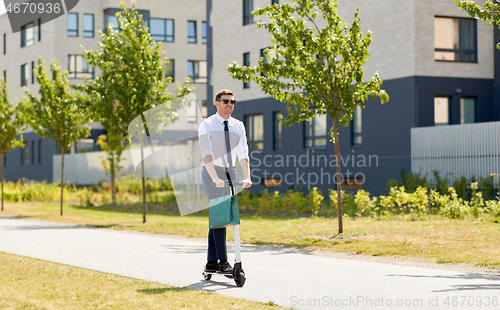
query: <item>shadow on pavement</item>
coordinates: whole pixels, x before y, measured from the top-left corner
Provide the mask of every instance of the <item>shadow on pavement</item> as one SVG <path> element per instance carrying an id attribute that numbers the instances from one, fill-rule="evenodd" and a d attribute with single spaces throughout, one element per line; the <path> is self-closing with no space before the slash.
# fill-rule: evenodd
<path id="1" fill-rule="evenodd" d="M 437 275 L 433 276 L 415 275 L 387 275 L 393 277 L 399 277 L 422 278 L 447 279 L 466 280 L 481 280 L 496 281 L 500 281 L 500 276 L 469 273 L 464 274 L 450 275 Z M 493 290 L 500 291 L 500 284 L 462 284 L 458 285 L 452 285 L 449 289 L 436 290 L 432 292 L 447 292 L 462 291 L 485 290 Z"/>
<path id="2" fill-rule="evenodd" d="M 232 288 L 236 288 L 238 287 L 234 282 L 233 280 L 227 279 L 228 282 L 223 282 L 215 280 L 214 281 L 214 277 L 211 278 L 213 279 L 209 281 L 203 280 L 199 281 L 201 282 L 194 283 L 184 287 L 182 288 L 189 289 L 194 289 L 215 292 L 221 291 Z M 221 276 L 217 276 L 219 277 L 223 277 L 222 274 Z"/>

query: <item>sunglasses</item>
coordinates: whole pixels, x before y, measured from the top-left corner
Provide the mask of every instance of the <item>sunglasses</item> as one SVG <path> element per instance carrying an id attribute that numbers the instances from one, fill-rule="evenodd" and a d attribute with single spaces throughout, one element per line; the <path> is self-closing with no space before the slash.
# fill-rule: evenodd
<path id="1" fill-rule="evenodd" d="M 230 102 L 233 106 L 236 102 L 236 100 L 220 99 L 222 100 L 218 100 L 224 102 L 224 104 L 228 104 Z"/>

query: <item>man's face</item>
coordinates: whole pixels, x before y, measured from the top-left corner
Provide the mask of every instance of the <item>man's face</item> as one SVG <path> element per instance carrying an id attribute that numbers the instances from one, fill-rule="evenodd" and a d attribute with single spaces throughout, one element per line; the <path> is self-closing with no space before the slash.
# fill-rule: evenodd
<path id="1" fill-rule="evenodd" d="M 222 95 L 221 99 L 220 100 L 216 102 L 217 112 L 224 118 L 228 118 L 232 113 L 234 109 L 234 105 L 229 102 L 226 104 L 224 103 L 224 99 L 229 100 L 229 101 L 234 100 L 234 96 L 230 95 Z"/>

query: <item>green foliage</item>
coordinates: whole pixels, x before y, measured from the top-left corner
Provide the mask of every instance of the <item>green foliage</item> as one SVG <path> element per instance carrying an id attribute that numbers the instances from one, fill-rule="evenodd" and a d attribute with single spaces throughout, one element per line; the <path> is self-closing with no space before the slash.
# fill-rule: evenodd
<path id="1" fill-rule="evenodd" d="M 477 218 L 481 215 L 480 214 L 484 212 L 484 200 L 480 191 L 478 191 L 478 182 L 474 182 L 472 183 L 471 184 L 472 196 L 469 206 L 470 204 L 470 213 L 474 216 L 472 217 Z"/>
<path id="2" fill-rule="evenodd" d="M 487 212 L 496 218 L 500 218 L 500 197 L 497 197 L 497 200 L 490 200 L 486 201 L 486 206 Z"/>
<path id="3" fill-rule="evenodd" d="M 453 183 L 453 188 L 455 188 L 457 196 L 462 199 L 466 199 L 467 184 L 467 180 L 466 177 L 462 176 L 460 178 L 456 179 L 455 180 Z"/>
<path id="4" fill-rule="evenodd" d="M 450 195 L 450 199 L 448 203 L 442 207 L 440 211 L 442 215 L 449 218 L 454 219 L 462 218 L 470 213 L 470 209 L 467 201 L 466 201 L 461 198 L 459 198 L 454 188 L 450 186 L 449 191 Z"/>
<path id="5" fill-rule="evenodd" d="M 493 176 L 486 177 L 488 178 L 480 177 L 479 180 L 478 185 L 478 189 L 482 194 L 484 198 L 493 198 L 495 194 L 494 184 L 493 180 Z"/>
<path id="6" fill-rule="evenodd" d="M 23 136 L 21 135 L 19 140 L 15 139 L 23 121 L 23 114 L 11 104 L 8 97 L 7 84 L 2 76 L 0 79 L 0 115 L 3 115 L 0 118 L 0 161 L 3 161 L 3 155 L 15 148 L 24 146 L 23 141 Z"/>
<path id="7" fill-rule="evenodd" d="M 436 180 L 436 185 L 435 187 L 438 192 L 443 195 L 448 193 L 448 180 L 446 179 L 441 178 L 438 171 L 437 170 L 433 170 L 432 172 Z"/>
<path id="8" fill-rule="evenodd" d="M 385 210 L 386 214 L 392 213 L 396 213 L 409 214 L 417 216 L 421 216 L 428 213 L 429 200 L 429 196 L 427 194 L 427 188 L 420 186 L 412 193 L 406 192 L 404 187 L 402 186 L 398 188 L 394 187 L 391 188 L 388 196 L 380 196 L 380 204 Z"/>
<path id="9" fill-rule="evenodd" d="M 356 204 L 358 210 L 356 214 L 358 217 L 365 216 L 376 217 L 380 208 L 377 202 L 377 197 L 370 197 L 370 193 L 361 189 L 356 193 L 354 200 L 355 205 Z"/>
<path id="10" fill-rule="evenodd" d="M 430 186 L 425 177 L 421 176 L 420 173 L 414 173 L 410 171 L 407 175 L 406 171 L 403 169 L 400 170 L 400 175 L 402 182 L 403 183 L 398 186 L 404 186 L 406 190 L 408 193 L 412 193 L 420 186 L 429 188 Z"/>
<path id="11" fill-rule="evenodd" d="M 458 7 L 465 11 L 473 18 L 479 19 L 481 20 L 490 22 L 491 25 L 495 24 L 500 25 L 500 5 L 497 3 L 488 0 L 484 2 L 484 7 L 477 5 L 474 1 L 470 0 L 451 0 L 458 5 Z M 500 43 L 498 43 L 496 47 L 500 49 Z"/>
<path id="12" fill-rule="evenodd" d="M 115 178 L 120 167 L 119 163 L 124 147 L 122 142 L 129 142 L 128 127 L 132 120 L 146 111 L 161 104 L 164 113 L 154 113 L 161 119 L 148 121 L 156 124 L 167 123 L 172 120 L 182 101 L 171 101 L 192 92 L 187 78 L 182 86 L 177 83 L 177 91 L 175 96 L 170 94 L 167 89 L 172 77 L 165 77 L 165 69 L 169 60 L 165 57 L 161 42 L 152 41 L 148 28 L 144 24 L 142 17 L 135 9 L 136 0 L 132 0 L 132 9 L 126 9 L 124 0 L 120 2 L 121 11 L 116 13 L 119 29 L 113 29 L 109 24 L 106 34 L 102 31 L 98 32 L 101 42 L 97 51 L 83 50 L 83 54 L 87 62 L 101 71 L 102 75 L 93 80 L 85 80 L 85 85 L 79 88 L 86 92 L 89 98 L 88 107 L 92 113 L 94 121 L 99 121 L 107 131 L 107 150 L 109 165 L 109 172 L 114 195 Z"/>
<path id="13" fill-rule="evenodd" d="M 313 188 L 309 190 L 308 198 L 308 202 L 310 209 L 311 213 L 315 216 L 317 216 L 320 210 L 323 199 L 324 201 L 324 197 L 320 189 L 319 191 L 317 187 L 313 187 Z"/>
<path id="14" fill-rule="evenodd" d="M 343 190 L 342 189 L 341 194 L 342 202 L 344 214 L 349 214 L 347 215 L 352 216 L 356 215 L 357 211 L 356 204 L 355 204 L 353 195 L 347 193 Z M 337 215 L 338 193 L 330 188 L 329 190 L 330 206 L 330 210 L 329 214 L 333 215 Z"/>

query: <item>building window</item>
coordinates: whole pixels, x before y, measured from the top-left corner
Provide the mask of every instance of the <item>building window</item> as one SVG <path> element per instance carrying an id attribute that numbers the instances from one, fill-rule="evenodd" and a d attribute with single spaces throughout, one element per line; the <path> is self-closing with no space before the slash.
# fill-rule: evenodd
<path id="1" fill-rule="evenodd" d="M 29 85 L 28 84 L 28 79 L 29 73 L 28 64 L 23 64 L 21 67 L 21 87 Z"/>
<path id="2" fill-rule="evenodd" d="M 5 55 L 7 50 L 7 46 L 5 45 L 7 45 L 6 38 L 6 33 L 4 33 L 3 36 L 3 54 Z"/>
<path id="3" fill-rule="evenodd" d="M 152 18 L 151 21 L 150 33 L 153 40 L 159 41 L 170 42 L 174 42 L 174 19 L 162 19 Z"/>
<path id="4" fill-rule="evenodd" d="M 21 28 L 21 48 L 28 46 L 30 46 L 34 44 L 34 23 L 32 22 L 22 27 Z"/>
<path id="5" fill-rule="evenodd" d="M 274 4 L 278 5 L 279 4 L 279 0 L 271 0 L 271 5 L 275 5 Z"/>
<path id="6" fill-rule="evenodd" d="M 31 144 L 31 151 L 32 149 L 31 156 L 31 164 L 34 165 L 35 163 L 35 141 L 33 140 Z"/>
<path id="7" fill-rule="evenodd" d="M 84 75 L 87 75 L 87 78 L 94 78 L 94 68 L 88 64 L 88 63 L 82 55 L 69 55 L 68 58 L 68 64 L 69 78 L 77 78 L 79 79 L 84 77 Z"/>
<path id="8" fill-rule="evenodd" d="M 475 19 L 463 18 L 435 17 L 434 27 L 435 25 L 435 60 L 442 61 L 475 62 L 477 62 L 477 22 Z"/>
<path id="9" fill-rule="evenodd" d="M 282 129 L 282 125 L 279 121 L 279 117 L 282 113 L 278 111 L 273 113 L 273 149 L 275 150 L 279 150 L 281 149 Z"/>
<path id="10" fill-rule="evenodd" d="M 266 48 L 260 50 L 260 58 L 264 59 L 263 60 L 263 63 L 267 63 L 268 62 L 268 58 L 266 52 Z M 264 72 L 261 72 L 261 76 L 265 76 Z"/>
<path id="11" fill-rule="evenodd" d="M 35 82 L 35 63 L 33 60 L 31 63 L 31 83 L 34 84 Z"/>
<path id="12" fill-rule="evenodd" d="M 476 98 L 469 98 L 463 97 L 460 102 L 461 124 L 465 124 L 474 123 L 476 122 L 475 115 L 476 115 L 475 111 L 476 105 Z"/>
<path id="13" fill-rule="evenodd" d="M 78 14 L 76 13 L 68 13 L 67 20 L 68 36 L 71 37 L 77 37 L 78 35 L 79 30 L 78 29 Z"/>
<path id="14" fill-rule="evenodd" d="M 119 27 L 117 19 L 117 16 L 113 15 L 108 15 L 107 18 L 107 23 L 106 25 L 110 24 L 114 31 L 119 31 Z M 107 31 L 107 26 L 106 29 Z"/>
<path id="15" fill-rule="evenodd" d="M 322 147 L 326 147 L 327 143 L 327 119 L 326 115 L 316 115 L 305 122 L 305 145 L 307 148 Z"/>
<path id="16" fill-rule="evenodd" d="M 206 83 L 207 81 L 207 62 L 205 61 L 198 61 L 188 60 L 188 77 L 190 77 L 193 83 Z"/>
<path id="17" fill-rule="evenodd" d="M 115 14 L 119 12 L 120 12 L 120 8 L 108 8 L 103 11 L 104 15 L 104 31 L 106 34 L 108 27 L 109 23 L 110 24 L 114 31 L 120 32 L 117 16 Z M 136 10 L 138 15 L 142 15 L 142 19 L 144 23 L 144 26 L 149 28 L 150 14 L 149 10 Z"/>
<path id="18" fill-rule="evenodd" d="M 449 97 L 445 96 L 439 96 L 434 98 L 434 120 L 435 126 L 446 125 L 450 124 L 449 123 Z"/>
<path id="19" fill-rule="evenodd" d="M 262 150 L 264 145 L 263 140 L 263 132 L 264 134 L 263 125 L 263 114 L 258 114 L 254 115 L 245 115 L 245 123 L 248 141 L 249 148 L 252 150 Z"/>
<path id="20" fill-rule="evenodd" d="M 39 17 L 38 22 L 38 41 L 41 41 L 41 20 Z"/>
<path id="21" fill-rule="evenodd" d="M 92 139 L 82 139 L 76 143 L 75 144 L 75 152 L 78 153 L 83 153 L 92 152 L 94 149 L 94 140 Z"/>
<path id="22" fill-rule="evenodd" d="M 40 140 L 42 139 L 38 140 L 38 164 L 42 164 L 42 140 Z"/>
<path id="23" fill-rule="evenodd" d="M 83 36 L 86 37 L 94 37 L 94 15 L 92 14 L 83 14 Z"/>
<path id="24" fill-rule="evenodd" d="M 6 70 L 3 71 L 4 82 L 6 83 L 7 82 L 7 78 L 6 80 L 7 76 Z"/>
<path id="25" fill-rule="evenodd" d="M 361 107 L 357 106 L 356 106 L 352 122 L 352 145 L 361 145 L 362 143 L 362 112 Z"/>
<path id="26" fill-rule="evenodd" d="M 166 66 L 166 77 L 171 77 L 173 82 L 175 79 L 175 60 L 173 59 L 169 59 L 169 61 Z"/>
<path id="27" fill-rule="evenodd" d="M 197 43 L 196 26 L 196 21 L 188 21 L 188 43 Z"/>
<path id="28" fill-rule="evenodd" d="M 207 118 L 208 113 L 207 106 L 207 102 L 206 100 L 202 100 L 201 112 L 202 116 L 203 119 Z"/>
<path id="29" fill-rule="evenodd" d="M 243 56 L 243 66 L 250 66 L 250 53 L 244 53 Z M 243 89 L 250 88 L 250 82 L 243 82 Z"/>
<path id="30" fill-rule="evenodd" d="M 243 25 L 245 25 L 253 23 L 253 16 L 251 12 L 253 11 L 253 0 L 243 0 Z"/>
<path id="31" fill-rule="evenodd" d="M 28 165 L 29 163 L 29 143 L 25 143 L 25 144 L 24 148 L 21 148 L 21 165 Z"/>
<path id="32" fill-rule="evenodd" d="M 202 44 L 207 44 L 207 25 L 206 21 L 202 21 Z"/>

